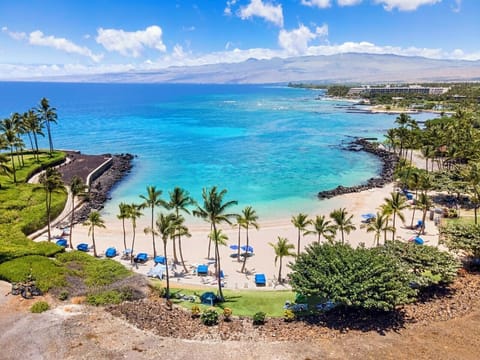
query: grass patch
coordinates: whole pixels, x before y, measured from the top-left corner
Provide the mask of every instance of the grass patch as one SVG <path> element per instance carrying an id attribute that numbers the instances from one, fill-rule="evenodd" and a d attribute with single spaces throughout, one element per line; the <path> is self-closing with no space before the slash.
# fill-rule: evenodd
<path id="1" fill-rule="evenodd" d="M 30 311 L 33 313 L 41 313 L 45 311 L 49 310 L 50 307 L 48 303 L 44 301 L 38 301 L 31 306 Z"/>
<path id="2" fill-rule="evenodd" d="M 88 304 L 96 306 L 100 306 L 112 304 L 119 304 L 124 301 L 128 301 L 133 299 L 133 294 L 132 290 L 128 288 L 123 288 L 125 289 L 121 289 L 104 291 L 87 295 L 86 300 Z"/>
<path id="3" fill-rule="evenodd" d="M 225 302 L 221 304 L 217 304 L 215 307 L 220 309 L 229 308 L 233 311 L 233 316 L 246 316 L 253 317 L 255 313 L 262 312 L 266 313 L 270 317 L 283 317 L 284 313 L 283 306 L 287 300 L 293 302 L 295 298 L 295 293 L 291 291 L 273 291 L 264 290 L 260 291 L 252 290 L 237 290 L 223 289 Z M 198 299 L 200 295 L 207 291 L 211 291 L 215 292 L 215 289 L 201 288 L 196 289 L 191 288 L 187 289 L 178 288 L 171 289 L 172 299 L 173 302 L 189 309 L 196 305 L 200 306 L 202 311 L 212 307 L 209 305 L 201 305 L 199 299 L 195 302 L 182 301 L 175 298 L 177 294 L 192 295 L 196 295 Z M 154 287 L 161 287 L 161 282 L 153 279 Z"/>
<path id="4" fill-rule="evenodd" d="M 474 216 L 461 216 L 463 217 L 453 218 L 446 218 L 442 219 L 442 222 L 444 222 L 444 225 L 455 225 L 453 224 L 460 225 L 473 225 L 474 223 Z"/>

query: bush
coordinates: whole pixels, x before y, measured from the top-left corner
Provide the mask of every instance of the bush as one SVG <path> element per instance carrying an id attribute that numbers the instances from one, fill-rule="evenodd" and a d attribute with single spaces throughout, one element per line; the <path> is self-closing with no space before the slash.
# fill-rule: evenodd
<path id="1" fill-rule="evenodd" d="M 266 317 L 266 313 L 264 312 L 258 312 L 254 314 L 253 319 L 253 325 L 263 325 L 265 322 Z"/>
<path id="2" fill-rule="evenodd" d="M 193 305 L 191 308 L 191 314 L 192 318 L 196 318 L 200 316 L 201 311 L 199 306 L 197 305 Z"/>
<path id="3" fill-rule="evenodd" d="M 38 301 L 32 305 L 30 311 L 33 313 L 41 313 L 48 310 L 50 308 L 48 303 L 44 301 Z"/>
<path id="4" fill-rule="evenodd" d="M 224 321 L 231 321 L 231 317 L 233 313 L 232 309 L 231 309 L 227 307 L 226 306 L 223 310 L 223 317 Z"/>
<path id="5" fill-rule="evenodd" d="M 294 311 L 290 310 L 291 309 L 287 309 L 284 311 L 284 315 L 283 318 L 285 322 L 293 322 L 291 321 L 295 320 L 295 315 Z"/>
<path id="6" fill-rule="evenodd" d="M 69 295 L 68 291 L 62 291 L 59 295 L 59 297 L 58 295 L 59 300 L 64 301 L 68 299 Z"/>
<path id="7" fill-rule="evenodd" d="M 201 314 L 201 320 L 204 325 L 208 326 L 212 326 L 218 324 L 219 316 L 217 312 L 214 308 L 210 308 L 206 310 Z"/>
<path id="8" fill-rule="evenodd" d="M 133 295 L 132 290 L 128 288 L 116 290 L 110 290 L 96 293 L 87 295 L 86 302 L 91 305 L 98 306 L 113 304 L 119 304 L 124 301 L 128 301 L 133 299 Z"/>

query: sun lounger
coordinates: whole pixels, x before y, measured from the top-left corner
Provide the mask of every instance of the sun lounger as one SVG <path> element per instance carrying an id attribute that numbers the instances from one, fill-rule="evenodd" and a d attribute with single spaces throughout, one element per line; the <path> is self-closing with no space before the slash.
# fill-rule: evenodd
<path id="1" fill-rule="evenodd" d="M 197 268 L 197 275 L 204 275 L 204 276 L 208 275 L 208 266 L 206 265 L 199 265 Z"/>
<path id="2" fill-rule="evenodd" d="M 265 274 L 255 274 L 255 284 L 258 286 L 265 286 L 266 284 L 266 279 Z"/>
<path id="3" fill-rule="evenodd" d="M 105 252 L 105 256 L 108 258 L 112 258 L 116 256 L 117 254 L 116 248 L 112 247 L 108 248 Z"/>
<path id="4" fill-rule="evenodd" d="M 156 256 L 154 259 L 155 264 L 161 264 L 165 265 L 166 261 L 166 258 L 163 256 Z"/>
<path id="5" fill-rule="evenodd" d="M 89 245 L 86 243 L 81 243 L 77 245 L 77 250 L 85 252 L 88 252 L 89 250 Z"/>
<path id="6" fill-rule="evenodd" d="M 64 247 L 67 247 L 67 240 L 62 238 L 56 241 L 56 245 Z"/>
<path id="7" fill-rule="evenodd" d="M 143 263 L 147 262 L 148 258 L 148 254 L 146 253 L 139 253 L 135 256 L 134 261 L 134 262 L 139 263 Z"/>

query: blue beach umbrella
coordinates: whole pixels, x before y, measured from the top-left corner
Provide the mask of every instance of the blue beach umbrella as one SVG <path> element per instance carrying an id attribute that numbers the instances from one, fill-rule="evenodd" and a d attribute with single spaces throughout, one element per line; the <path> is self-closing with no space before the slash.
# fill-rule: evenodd
<path id="1" fill-rule="evenodd" d="M 372 213 L 367 213 L 365 214 L 360 215 L 363 217 L 361 218 L 363 218 L 367 220 L 368 220 L 372 219 L 376 217 L 376 215 Z"/>
<path id="2" fill-rule="evenodd" d="M 241 247 L 242 251 L 249 253 L 248 252 L 254 253 L 252 252 L 254 251 L 252 246 L 248 246 L 244 245 L 242 246 Z"/>
<path id="3" fill-rule="evenodd" d="M 414 240 L 415 244 L 419 245 L 423 245 L 424 244 L 424 240 L 421 237 L 417 236 Z"/>
<path id="4" fill-rule="evenodd" d="M 238 245 L 230 245 L 230 249 L 236 251 L 234 250 L 238 250 Z"/>

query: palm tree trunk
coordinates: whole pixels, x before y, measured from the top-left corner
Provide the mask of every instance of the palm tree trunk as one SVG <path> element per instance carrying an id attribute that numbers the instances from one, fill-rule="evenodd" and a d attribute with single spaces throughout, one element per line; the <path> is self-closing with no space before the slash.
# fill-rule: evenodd
<path id="1" fill-rule="evenodd" d="M 188 269 L 186 268 L 185 261 L 184 261 L 182 249 L 181 237 L 179 234 L 178 238 L 179 252 L 181 262 L 184 269 L 185 273 L 188 273 Z"/>
<path id="2" fill-rule="evenodd" d="M 216 264 L 218 288 L 218 295 L 220 302 L 224 302 L 224 298 L 221 284 L 220 269 L 220 258 L 219 254 L 218 241 L 215 241 Z M 216 227 L 214 222 L 212 223 L 214 234 L 218 233 L 217 232 Z"/>
<path id="3" fill-rule="evenodd" d="M 238 227 L 238 242 L 237 247 L 238 245 L 237 254 L 237 261 L 240 262 L 240 249 L 241 251 L 240 247 L 241 239 L 240 240 L 241 232 L 241 226 L 239 222 Z"/>
<path id="4" fill-rule="evenodd" d="M 209 238 L 208 247 L 207 259 L 210 259 L 211 248 L 211 244 L 212 240 L 210 236 Z M 211 231 L 212 233 L 212 229 L 216 228 L 212 225 L 211 226 Z"/>
<path id="5" fill-rule="evenodd" d="M 35 132 L 33 133 L 34 137 L 35 147 L 36 161 L 39 162 L 39 155 L 38 142 L 37 137 Z"/>
<path id="6" fill-rule="evenodd" d="M 177 255 L 176 246 L 175 236 L 172 240 L 173 248 L 173 260 L 175 264 L 178 264 L 179 263 Z"/>
<path id="7" fill-rule="evenodd" d="M 131 253 L 130 257 L 131 259 L 131 263 L 133 263 L 134 256 L 133 255 L 134 251 L 135 237 L 135 225 L 132 225 L 133 231 L 132 244 L 131 249 Z"/>
<path id="8" fill-rule="evenodd" d="M 46 196 L 46 201 L 47 219 L 47 232 L 49 241 L 51 241 L 51 224 L 50 226 L 51 218 L 51 192 L 47 191 Z"/>
<path id="9" fill-rule="evenodd" d="M 280 262 L 279 260 L 279 266 L 278 281 L 280 284 L 282 281 L 281 275 L 282 263 L 283 258 L 281 255 L 279 258 Z"/>
<path id="10" fill-rule="evenodd" d="M 50 127 L 50 123 L 47 119 L 46 124 L 48 135 L 49 144 L 50 156 L 52 156 L 53 150 L 53 144 L 51 134 Z"/>
<path id="11" fill-rule="evenodd" d="M 154 258 L 155 258 L 157 254 L 156 251 L 155 237 L 154 224 L 154 207 L 152 204 L 151 211 L 151 222 L 152 238 L 153 254 Z"/>
<path id="12" fill-rule="evenodd" d="M 298 233 L 297 248 L 297 255 L 300 255 L 300 229 L 298 229 Z"/>
<path id="13" fill-rule="evenodd" d="M 476 204 L 474 207 L 474 224 L 477 225 L 477 210 L 478 208 Z"/>
<path id="14" fill-rule="evenodd" d="M 395 239 L 396 227 L 395 228 L 396 217 L 396 213 L 394 210 L 393 214 L 392 229 L 392 241 L 396 240 Z"/>
<path id="15" fill-rule="evenodd" d="M 14 160 L 13 149 L 13 145 L 11 148 L 11 158 L 13 174 L 14 179 L 14 183 L 16 186 L 17 182 L 16 175 L 16 170 Z"/>
<path id="16" fill-rule="evenodd" d="M 75 208 L 74 201 L 74 196 L 72 193 L 72 208 L 70 221 L 69 242 L 69 246 L 72 250 L 73 249 L 72 240 L 72 233 L 74 217 L 74 212 Z"/>
<path id="17" fill-rule="evenodd" d="M 416 207 L 414 203 L 413 210 L 411 221 L 411 226 L 410 226 L 413 230 L 413 224 L 415 215 Z M 418 194 L 418 190 L 415 190 L 415 201 L 417 198 Z"/>
<path id="18" fill-rule="evenodd" d="M 321 235 L 319 232 L 318 237 L 318 244 L 322 243 L 321 242 L 320 239 L 321 241 Z"/>
<path id="19" fill-rule="evenodd" d="M 344 231 L 342 227 L 341 232 L 341 236 L 342 240 L 341 244 L 344 245 Z"/>
<path id="20" fill-rule="evenodd" d="M 248 228 L 248 222 L 246 225 L 246 249 L 244 257 L 243 264 L 241 270 L 242 274 L 245 271 L 246 263 L 248 256 L 249 243 Z"/>
<path id="21" fill-rule="evenodd" d="M 94 227 L 92 224 L 92 240 L 94 253 L 94 257 L 97 257 L 96 246 L 94 232 Z"/>
<path id="22" fill-rule="evenodd" d="M 125 252 L 127 248 L 126 241 L 126 236 L 125 223 L 125 219 L 122 219 L 122 224 L 123 234 L 124 250 Z"/>
<path id="23" fill-rule="evenodd" d="M 169 299 L 170 295 L 170 286 L 169 277 L 168 264 L 168 260 L 166 255 L 167 253 L 167 241 L 165 240 L 163 240 L 164 246 L 164 251 L 166 270 L 166 292 L 165 296 L 167 300 Z"/>

